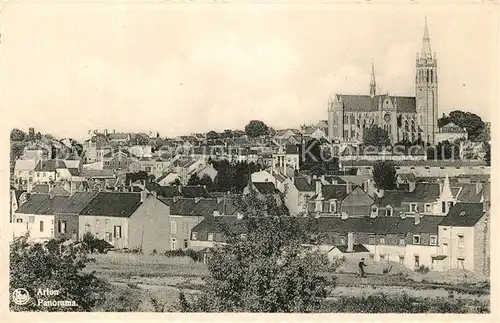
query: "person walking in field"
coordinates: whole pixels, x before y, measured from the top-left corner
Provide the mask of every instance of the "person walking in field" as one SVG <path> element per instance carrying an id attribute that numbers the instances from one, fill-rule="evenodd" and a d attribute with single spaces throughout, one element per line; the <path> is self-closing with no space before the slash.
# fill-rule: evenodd
<path id="1" fill-rule="evenodd" d="M 359 272 L 361 277 L 366 277 L 365 274 L 364 267 L 368 266 L 364 263 L 364 258 L 361 258 L 361 259 L 358 265 L 359 267 Z"/>

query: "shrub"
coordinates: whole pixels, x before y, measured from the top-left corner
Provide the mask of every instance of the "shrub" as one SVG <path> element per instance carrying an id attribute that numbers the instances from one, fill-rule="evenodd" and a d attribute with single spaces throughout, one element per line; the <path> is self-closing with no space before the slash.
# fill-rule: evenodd
<path id="1" fill-rule="evenodd" d="M 14 240 L 10 246 L 10 293 L 19 288 L 25 288 L 32 297 L 26 305 L 16 305 L 11 299 L 10 308 L 13 311 L 91 311 L 94 306 L 103 300 L 105 292 L 110 288 L 106 283 L 91 273 L 84 272 L 85 266 L 92 260 L 87 257 L 87 252 L 78 245 L 71 242 L 63 244 L 62 240 L 50 241 L 46 243 L 28 243 L 26 236 Z M 52 301 L 74 301 L 77 306 L 59 307 L 39 307 L 34 296 L 38 289 L 44 289 L 59 290 L 59 295 L 46 296 L 43 300 Z"/>
<path id="2" fill-rule="evenodd" d="M 415 268 L 415 272 L 422 274 L 427 274 L 430 270 L 430 268 L 423 265 L 422 265 L 416 269 Z"/>
<path id="3" fill-rule="evenodd" d="M 168 257 L 189 257 L 194 261 L 199 261 L 201 258 L 201 254 L 191 249 L 181 250 L 183 249 L 178 249 L 176 250 L 170 250 L 165 252 L 164 255 Z"/>

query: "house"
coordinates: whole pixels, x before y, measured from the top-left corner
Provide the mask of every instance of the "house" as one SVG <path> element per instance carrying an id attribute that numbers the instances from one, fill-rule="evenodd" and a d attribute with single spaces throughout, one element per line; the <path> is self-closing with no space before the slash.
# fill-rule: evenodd
<path id="1" fill-rule="evenodd" d="M 13 213 L 16 212 L 19 207 L 25 202 L 26 196 L 26 190 L 18 190 L 14 188 L 12 189 L 11 187 L 10 194 L 10 217 L 9 222 L 13 222 L 12 219 Z"/>
<path id="2" fill-rule="evenodd" d="M 275 177 L 270 173 L 273 171 L 262 170 L 261 171 L 255 172 L 251 174 L 251 181 L 254 182 L 268 182 L 275 183 L 276 181 Z"/>
<path id="3" fill-rule="evenodd" d="M 399 160 L 393 161 L 397 173 L 413 173 L 417 178 L 422 177 L 439 177 L 443 178 L 447 175 L 450 177 L 469 175 L 477 175 L 490 174 L 490 166 L 487 166 L 485 161 L 480 160 Z M 358 160 L 340 162 L 340 170 L 347 171 L 353 168 L 364 171 L 372 175 L 373 167 L 376 161 Z"/>
<path id="4" fill-rule="evenodd" d="M 163 252 L 169 249 L 170 237 L 169 206 L 164 203 L 153 194 L 149 195 L 144 191 L 139 193 L 109 192 L 100 192 L 83 208 L 78 217 L 78 236 L 83 236 L 86 232 L 90 232 L 98 238 L 103 239 L 117 248 L 141 249 L 146 254 L 154 251 Z"/>
<path id="5" fill-rule="evenodd" d="M 354 244 L 350 245 L 340 245 L 332 247 L 327 253 L 327 257 L 331 263 L 336 259 L 341 259 L 345 258 L 351 261 L 359 261 L 363 258 L 368 259 L 370 255 L 369 250 L 362 244 Z"/>
<path id="6" fill-rule="evenodd" d="M 170 250 L 193 248 L 199 247 L 190 243 L 190 239 L 193 228 L 206 218 L 216 216 L 222 216 L 233 215 L 236 209 L 230 199 L 218 198 L 206 198 L 198 197 L 192 198 L 175 197 L 163 201 L 170 206 L 170 211 L 169 220 L 170 218 L 171 237 Z"/>
<path id="7" fill-rule="evenodd" d="M 104 169 L 117 170 L 129 171 L 129 166 L 135 164 L 137 161 L 139 159 L 126 150 L 123 149 L 113 153 L 109 153 L 104 156 Z"/>
<path id="8" fill-rule="evenodd" d="M 27 201 L 20 206 L 13 215 L 12 221 L 16 223 L 25 223 L 26 226 L 24 232 L 19 232 L 19 234 L 29 233 L 29 238 L 36 240 L 46 240 L 54 237 L 53 222 L 54 218 L 50 216 L 39 216 L 37 213 L 38 209 L 50 199 L 49 194 L 32 194 Z"/>
<path id="9" fill-rule="evenodd" d="M 490 261 L 489 238 L 490 232 L 489 221 L 489 210 L 485 210 L 482 203 L 456 203 L 449 211 L 439 224 L 439 250 L 435 256 L 435 266 L 442 270 L 453 269 L 464 269 L 482 275 L 489 275 L 490 269 Z"/>
<path id="10" fill-rule="evenodd" d="M 31 191 L 32 188 L 35 181 L 35 168 L 39 161 L 35 159 L 25 159 L 27 160 L 18 159 L 15 163 L 13 176 L 14 180 L 14 185 L 19 189 L 25 189 Z"/>
<path id="11" fill-rule="evenodd" d="M 315 194 L 310 200 L 308 204 L 308 213 L 314 213 L 319 216 L 343 216 L 341 217 L 369 216 L 374 199 L 359 186 L 353 186 L 349 183 L 341 184 L 323 185 L 321 179 L 317 179 L 315 182 Z"/>
<path id="12" fill-rule="evenodd" d="M 458 140 L 467 140 L 468 138 L 468 134 L 466 129 L 458 126 L 454 123 L 453 122 L 449 122 L 449 123 L 440 128 L 438 132 L 435 134 L 436 138 L 436 143 L 447 141 L 451 143 L 452 143 Z"/>
<path id="13" fill-rule="evenodd" d="M 201 178 L 206 175 L 207 176 L 213 181 L 215 180 L 215 176 L 216 177 L 218 172 L 217 171 L 211 164 L 205 164 L 207 165 L 202 165 L 200 168 L 195 170 L 193 174 L 197 174 L 199 178 Z"/>
<path id="14" fill-rule="evenodd" d="M 156 180 L 157 183 L 162 186 L 167 186 L 174 182 L 178 179 L 180 181 L 181 181 L 181 177 L 178 173 L 172 172 L 167 172 L 169 173 L 165 173 L 158 178 Z"/>
<path id="15" fill-rule="evenodd" d="M 281 146 L 280 144 L 278 151 L 273 154 L 273 166 L 272 164 L 273 169 L 281 168 L 284 169 L 289 168 L 292 170 L 300 170 L 299 161 L 300 155 L 298 147 L 293 145 Z"/>
<path id="16" fill-rule="evenodd" d="M 279 200 L 280 202 L 280 191 L 275 187 L 274 183 L 270 182 L 251 182 L 251 180 L 245 188 L 244 187 L 243 194 L 245 195 L 250 194 L 252 191 L 257 193 L 257 198 L 263 199 L 268 196 L 274 196 L 278 203 Z"/>
<path id="17" fill-rule="evenodd" d="M 222 244 L 227 243 L 227 238 L 224 234 L 224 230 L 228 230 L 235 235 L 243 235 L 247 233 L 245 222 L 240 214 L 235 215 L 217 216 L 217 215 L 206 218 L 191 229 L 190 245 L 193 250 L 200 250 L 213 247 L 217 244 Z"/>
<path id="18" fill-rule="evenodd" d="M 284 188 L 285 198 L 285 205 L 288 209 L 291 215 L 296 215 L 307 212 L 307 204 L 310 199 L 314 196 L 315 192 L 315 188 L 312 184 L 310 180 L 304 177 L 296 177 L 291 179 L 287 178 L 284 183 L 285 189 Z"/>

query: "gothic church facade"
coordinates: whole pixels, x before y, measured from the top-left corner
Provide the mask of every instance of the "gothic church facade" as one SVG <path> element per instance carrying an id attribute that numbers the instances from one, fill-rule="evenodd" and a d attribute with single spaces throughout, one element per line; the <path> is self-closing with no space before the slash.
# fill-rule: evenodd
<path id="1" fill-rule="evenodd" d="M 329 98 L 328 107 L 328 137 L 333 142 L 362 142 L 364 131 L 374 124 L 388 131 L 392 144 L 405 140 L 414 142 L 420 139 L 430 144 L 436 144 L 436 134 L 438 130 L 438 83 L 436 54 L 431 52 L 430 38 L 428 32 L 427 21 L 425 21 L 424 32 L 421 51 L 416 57 L 415 96 L 391 96 L 387 94 L 376 94 L 376 84 L 374 67 L 372 62 L 370 89 L 369 95 L 359 95 L 337 94 Z"/>

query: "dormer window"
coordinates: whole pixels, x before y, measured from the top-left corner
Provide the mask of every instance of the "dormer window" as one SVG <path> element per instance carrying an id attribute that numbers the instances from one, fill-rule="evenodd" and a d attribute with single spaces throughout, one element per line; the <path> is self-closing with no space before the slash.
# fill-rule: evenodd
<path id="1" fill-rule="evenodd" d="M 418 208 L 417 209 L 417 204 L 415 203 L 411 203 L 410 206 L 410 212 L 414 212 L 413 213 L 417 212 Z"/>
<path id="2" fill-rule="evenodd" d="M 331 213 L 335 213 L 337 212 L 336 205 L 336 201 L 331 201 L 330 204 L 330 211 Z"/>
<path id="3" fill-rule="evenodd" d="M 393 214 L 393 212 L 391 211 L 393 211 L 391 206 L 387 206 L 386 209 L 386 215 L 387 217 L 391 217 Z"/>

